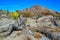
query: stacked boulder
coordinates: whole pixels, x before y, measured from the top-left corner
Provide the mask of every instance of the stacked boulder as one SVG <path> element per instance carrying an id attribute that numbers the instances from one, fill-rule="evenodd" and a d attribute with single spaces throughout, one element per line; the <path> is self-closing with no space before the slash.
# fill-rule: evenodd
<path id="1" fill-rule="evenodd" d="M 5 36 L 5 34 L 9 35 L 11 33 L 11 35 L 6 37 L 6 38 L 4 38 L 3 40 L 17 40 L 18 39 L 18 40 L 60 40 L 60 28 L 59 28 L 56 20 L 54 20 L 54 17 L 50 15 L 47 16 L 39 17 L 38 18 L 26 18 L 21 16 L 21 15 L 20 18 L 18 18 L 18 20 L 15 20 L 15 23 L 13 25 L 10 25 L 10 27 L 7 28 L 7 29 L 4 29 L 4 31 L 3 32 L 7 32 L 8 29 L 8 33 L 4 33 L 4 35 L 3 36 Z M 14 31 L 11 33 L 11 31 Z M 20 29 L 22 29 L 21 31 Z M 10 27 L 12 27 L 10 28 Z M 5 30 L 6 30 L 6 31 Z M 15 31 L 15 32 L 14 32 Z"/>

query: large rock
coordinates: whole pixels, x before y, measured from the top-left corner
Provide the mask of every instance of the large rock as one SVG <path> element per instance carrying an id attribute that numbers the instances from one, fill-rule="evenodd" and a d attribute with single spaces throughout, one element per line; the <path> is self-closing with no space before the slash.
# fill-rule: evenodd
<path id="1" fill-rule="evenodd" d="M 50 39 L 39 33 L 38 32 L 34 32 L 33 35 L 29 33 L 31 32 L 27 30 L 22 30 L 24 31 L 16 31 L 14 32 L 9 36 L 3 39 L 4 40 L 18 40 L 16 39 L 21 40 L 50 40 Z"/>
<path id="2" fill-rule="evenodd" d="M 12 31 L 12 24 L 14 24 L 14 21 L 13 20 L 3 19 L 1 20 L 0 20 L 2 23 L 2 25 L 0 25 L 0 37 L 4 37 L 10 35 Z"/>
<path id="3" fill-rule="evenodd" d="M 60 28 L 56 28 L 46 27 L 42 27 L 38 28 L 40 32 L 44 34 L 48 37 L 53 40 L 60 40 Z"/>
<path id="4" fill-rule="evenodd" d="M 60 40 L 60 32 L 51 32 L 46 35 L 53 40 Z"/>
<path id="5" fill-rule="evenodd" d="M 33 27 L 31 26 L 36 26 L 37 25 L 36 20 L 37 19 L 27 18 L 25 25 L 28 26 Z"/>
<path id="6" fill-rule="evenodd" d="M 53 16 L 44 16 L 40 18 L 38 18 L 37 23 L 38 21 L 38 25 L 48 26 L 55 27 L 58 25 L 54 19 Z"/>
<path id="7" fill-rule="evenodd" d="M 10 34 L 12 31 L 12 26 L 8 26 L 10 27 L 0 28 L 0 37 L 4 37 L 10 35 Z"/>

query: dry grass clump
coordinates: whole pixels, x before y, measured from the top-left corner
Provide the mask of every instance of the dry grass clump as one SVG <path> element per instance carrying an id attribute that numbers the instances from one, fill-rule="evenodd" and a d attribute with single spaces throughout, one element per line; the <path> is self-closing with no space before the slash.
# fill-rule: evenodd
<path id="1" fill-rule="evenodd" d="M 33 17 L 34 15 L 34 13 L 28 12 L 22 12 L 23 16 L 26 17 Z"/>
<path id="2" fill-rule="evenodd" d="M 36 32 L 34 32 L 34 38 L 41 38 L 43 37 L 39 34 L 41 33 Z"/>

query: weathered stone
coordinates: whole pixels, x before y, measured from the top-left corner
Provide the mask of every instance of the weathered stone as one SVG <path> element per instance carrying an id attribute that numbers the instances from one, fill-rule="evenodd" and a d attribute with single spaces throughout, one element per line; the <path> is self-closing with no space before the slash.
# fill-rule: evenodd
<path id="1" fill-rule="evenodd" d="M 1 28 L 0 31 L 0 37 L 5 37 L 9 35 L 10 35 L 10 34 L 12 31 L 12 27 L 8 27 L 4 28 Z"/>
<path id="2" fill-rule="evenodd" d="M 12 24 L 16 23 L 14 22 L 16 21 L 6 18 L 5 19 L 1 19 L 0 21 L 2 22 L 2 25 L 0 25 L 0 37 L 4 37 L 10 35 L 12 31 L 13 27 L 12 29 Z"/>
<path id="3" fill-rule="evenodd" d="M 60 40 L 60 32 L 51 32 L 46 35 L 53 40 Z"/>
<path id="4" fill-rule="evenodd" d="M 51 26 L 56 27 L 57 23 L 56 24 L 55 20 L 52 19 L 54 19 L 53 16 L 44 16 L 40 18 L 38 18 L 37 23 L 38 21 L 38 25 L 50 26 L 53 27 Z"/>

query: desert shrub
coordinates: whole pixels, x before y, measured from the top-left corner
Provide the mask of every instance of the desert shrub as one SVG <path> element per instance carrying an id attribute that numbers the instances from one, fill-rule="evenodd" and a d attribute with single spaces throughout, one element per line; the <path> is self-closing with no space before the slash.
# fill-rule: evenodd
<path id="1" fill-rule="evenodd" d="M 10 15 L 13 19 L 17 19 L 19 16 L 20 15 L 16 12 L 11 13 Z"/>
<path id="2" fill-rule="evenodd" d="M 22 12 L 23 16 L 26 17 L 33 17 L 34 15 L 34 13 L 26 12 Z"/>

